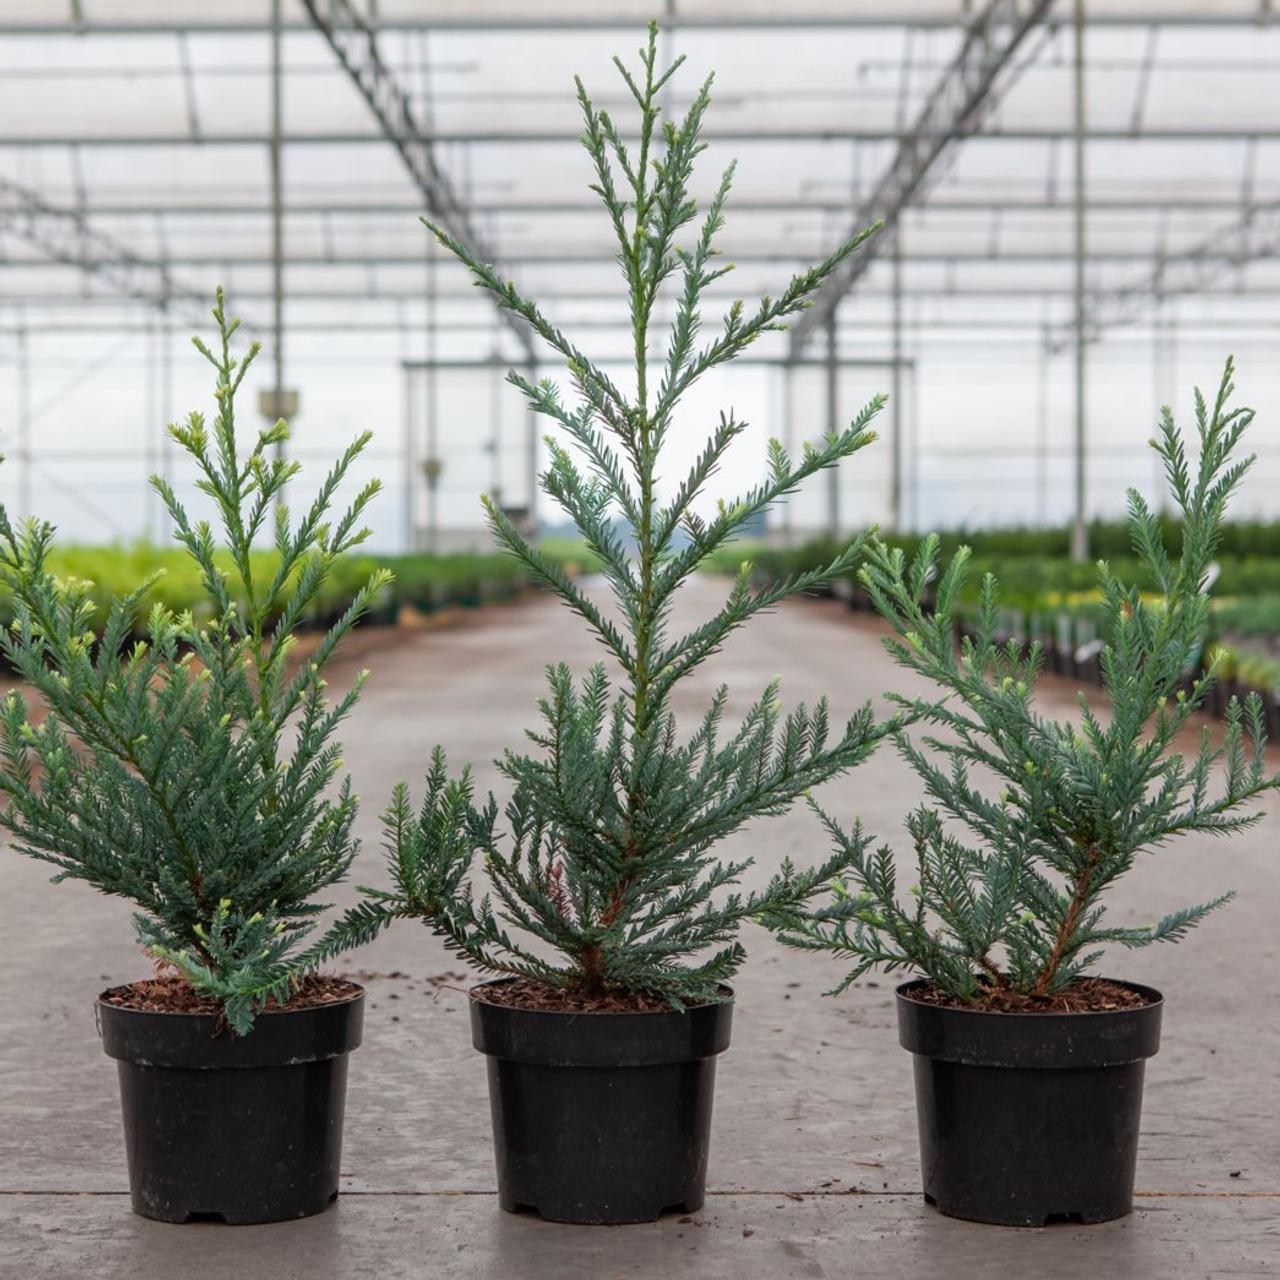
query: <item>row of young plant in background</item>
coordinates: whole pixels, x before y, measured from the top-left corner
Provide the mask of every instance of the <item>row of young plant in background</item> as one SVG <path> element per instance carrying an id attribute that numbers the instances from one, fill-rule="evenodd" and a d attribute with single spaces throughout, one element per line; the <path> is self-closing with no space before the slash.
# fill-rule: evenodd
<path id="1" fill-rule="evenodd" d="M 530 582 L 529 572 L 507 553 L 462 552 L 445 554 L 353 555 L 336 558 L 330 579 L 308 609 L 308 621 L 319 624 L 342 613 L 374 569 L 388 569 L 393 576 L 370 612 L 375 621 L 393 621 L 402 605 L 427 613 L 452 605 L 471 606 L 508 598 Z M 50 568 L 60 579 L 85 581 L 96 609 L 95 624 L 104 621 L 109 601 L 160 572 L 141 598 L 140 617 L 156 602 L 177 612 L 191 610 L 197 619 L 208 604 L 200 581 L 183 549 L 139 543 L 128 545 L 67 545 L 50 551 Z M 965 536 L 974 553 L 971 563 L 976 580 L 989 571 L 999 578 L 1006 608 L 1032 619 L 1068 616 L 1091 620 L 1101 615 L 1094 562 L 1049 561 L 1010 554 L 1009 558 L 990 550 L 989 540 L 1007 536 L 979 531 Z M 1280 636 L 1280 559 L 1220 556 L 1210 640 L 1247 650 L 1256 646 L 1232 643 Z M 761 546 L 732 550 L 733 570 L 749 557 L 757 581 L 778 579 L 832 562 L 836 544 L 819 539 L 791 548 Z M 543 539 L 538 550 L 573 573 L 599 567 L 585 545 L 569 539 Z M 858 609 L 870 604 L 855 575 L 830 586 Z M 1143 566 L 1130 558 L 1106 556 L 1114 569 L 1143 587 Z M 252 553 L 258 574 L 269 576 L 278 564 L 278 554 L 266 549 Z M 887 539 L 911 557 L 917 552 L 920 539 L 908 536 Z M 0 589 L 0 621 L 11 617 L 9 602 Z M 943 555 L 947 543 L 958 535 L 942 535 Z M 231 568 L 229 558 L 222 554 L 223 568 Z M 969 602 L 976 605 L 976 586 Z"/>
<path id="2" fill-rule="evenodd" d="M 456 605 L 466 607 L 508 599 L 528 584 L 528 576 L 516 562 L 500 552 L 444 554 L 421 553 L 387 556 L 355 553 L 336 557 L 327 579 L 307 605 L 302 624 L 324 627 L 343 614 L 374 571 L 387 570 L 392 575 L 371 604 L 368 621 L 394 623 L 404 606 L 425 613 Z M 92 624 L 100 631 L 113 599 L 129 594 L 141 581 L 150 583 L 139 597 L 135 623 L 141 626 L 156 603 L 176 613 L 191 612 L 196 621 L 207 620 L 211 608 L 205 587 L 189 555 L 180 546 L 163 547 L 140 543 L 129 545 L 84 546 L 72 545 L 50 549 L 48 566 L 58 579 L 84 583 L 94 610 Z M 255 550 L 250 558 L 255 578 L 269 582 L 280 564 L 279 552 L 268 549 Z M 0 621 L 7 624 L 13 616 L 9 596 L 0 590 Z M 230 555 L 223 550 L 214 555 L 219 567 L 230 574 L 233 568 Z M 297 580 L 294 572 L 281 594 L 281 603 L 289 599 Z"/>
<path id="3" fill-rule="evenodd" d="M 940 556 L 948 558 L 963 545 L 970 549 L 975 567 L 986 558 L 1008 561 L 1058 561 L 1070 563 L 1069 529 L 1065 527 L 1010 527 L 961 528 L 938 532 Z M 1280 520 L 1232 520 L 1224 525 L 1217 553 L 1220 560 L 1252 560 L 1280 564 Z M 1115 561 L 1137 561 L 1127 520 L 1096 520 L 1088 525 L 1088 543 L 1092 557 Z M 814 537 L 792 547 L 753 547 L 753 561 L 759 564 L 809 561 L 821 554 L 821 548 L 839 545 L 837 539 Z M 1161 514 L 1154 518 L 1170 554 L 1179 554 L 1182 546 L 1183 522 L 1177 515 Z M 925 534 L 900 533 L 886 539 L 913 558 L 925 540 Z M 736 556 L 730 548 L 715 563 L 725 571 L 736 570 L 741 558 L 741 548 Z"/>
<path id="4" fill-rule="evenodd" d="M 1107 634 L 1107 606 L 1097 585 L 1097 560 L 1046 559 L 1027 547 L 1056 547 L 1056 531 L 1015 530 L 941 535 L 940 545 L 971 546 L 971 576 L 954 613 L 962 625 L 975 623 L 980 608 L 979 585 L 988 572 L 1001 582 L 1000 634 L 1006 639 L 1041 645 L 1049 671 L 1095 684 L 1100 682 L 1099 649 Z M 1217 662 L 1217 683 L 1205 709 L 1221 716 L 1232 693 L 1256 690 L 1264 697 L 1270 738 L 1280 741 L 1280 558 L 1221 554 L 1217 557 L 1210 612 L 1203 646 L 1188 655 L 1187 680 Z M 776 581 L 830 560 L 832 542 L 818 538 L 795 547 L 754 547 L 738 556 L 750 560 L 756 583 Z M 1095 525 L 1105 535 L 1090 545 L 1120 577 L 1153 596 L 1158 592 L 1147 565 L 1133 557 L 1131 545 L 1115 556 L 1100 548 L 1116 545 L 1109 525 Z M 829 593 L 846 601 L 854 611 L 873 611 L 873 603 L 856 573 L 829 585 Z M 1270 524 L 1247 523 L 1225 526 L 1224 545 L 1245 546 L 1256 531 L 1263 547 Z M 887 539 L 910 558 L 917 554 L 923 539 L 906 534 Z M 1170 546 L 1180 539 L 1180 524 L 1162 521 Z"/>
<path id="5" fill-rule="evenodd" d="M 1085 561 L 1043 557 L 1034 552 L 998 551 L 985 546 L 988 534 L 976 533 L 963 535 L 949 534 L 940 537 L 941 555 L 950 556 L 962 545 L 969 547 L 974 575 L 995 574 L 1001 580 L 1003 601 L 1029 611 L 1062 603 L 1061 596 L 1097 592 L 1097 559 L 1103 559 L 1146 592 L 1158 588 L 1147 566 L 1134 556 L 1131 546 L 1116 554 L 1092 547 L 1093 557 Z M 1275 606 L 1267 616 L 1267 630 L 1280 628 L 1280 557 L 1241 555 L 1220 551 L 1216 560 L 1218 571 L 1214 585 L 1215 607 L 1236 596 L 1275 597 Z M 820 538 L 789 548 L 757 544 L 735 549 L 735 554 L 721 558 L 715 568 L 735 573 L 744 559 L 751 561 L 753 575 L 760 580 L 781 578 L 830 561 L 835 540 Z M 912 535 L 886 535 L 886 541 L 913 558 L 923 540 Z M 862 591 L 856 572 L 845 578 L 846 590 Z M 966 599 L 976 600 L 978 588 L 972 585 L 966 589 Z"/>

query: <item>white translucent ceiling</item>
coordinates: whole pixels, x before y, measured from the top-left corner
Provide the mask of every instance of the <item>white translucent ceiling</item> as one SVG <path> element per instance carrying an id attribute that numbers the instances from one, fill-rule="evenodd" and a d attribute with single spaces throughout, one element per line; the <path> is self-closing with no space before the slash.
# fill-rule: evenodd
<path id="1" fill-rule="evenodd" d="M 105 241 L 168 270 L 181 287 L 202 292 L 221 280 L 251 313 L 270 309 L 270 0 L 221 0 L 216 6 L 174 5 L 163 0 L 8 0 L 0 11 L 0 176 L 49 209 L 76 210 Z M 677 111 L 712 69 L 717 82 L 700 185 L 705 192 L 729 158 L 738 158 L 738 182 L 723 249 L 740 263 L 735 289 L 774 288 L 796 266 L 827 251 L 850 229 L 860 198 L 889 162 L 899 135 L 960 47 L 960 15 L 981 6 L 952 0 L 755 0 L 679 0 L 662 52 L 688 57 L 667 105 Z M 652 3 L 377 0 L 379 54 L 437 140 L 437 159 L 507 269 L 562 317 L 606 323 L 617 318 L 609 226 L 592 204 L 573 94 L 574 73 L 625 121 L 628 109 L 609 57 L 636 47 Z M 1178 257 L 1257 206 L 1280 200 L 1280 24 L 1261 0 L 1089 0 L 1087 58 L 1089 290 L 1142 285 L 1160 254 Z M 1007 89 L 977 136 L 956 144 L 938 182 L 903 221 L 904 287 L 915 317 L 960 324 L 976 310 L 1065 318 L 1072 278 L 1071 62 L 1068 0 L 1058 0 L 1047 23 L 1025 39 Z M 419 316 L 426 282 L 420 192 L 299 0 L 284 0 L 285 277 L 289 323 L 384 325 L 388 334 Z M 27 324 L 61 323 L 118 299 L 120 281 L 51 259 L 37 213 L 0 187 L 0 306 L 21 306 Z M 460 357 L 492 348 L 491 312 L 451 264 L 438 269 L 441 313 Z M 1252 261 L 1226 265 L 1209 292 L 1280 297 L 1280 273 L 1261 244 Z M 889 289 L 888 265 L 880 262 L 858 286 L 874 313 Z"/>

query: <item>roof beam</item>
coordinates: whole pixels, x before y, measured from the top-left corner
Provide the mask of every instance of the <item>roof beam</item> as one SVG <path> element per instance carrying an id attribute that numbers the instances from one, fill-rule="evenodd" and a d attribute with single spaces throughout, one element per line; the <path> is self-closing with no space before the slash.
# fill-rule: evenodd
<path id="1" fill-rule="evenodd" d="M 906 264 L 939 265 L 976 263 L 1067 264 L 1074 260 L 1074 251 L 1069 243 L 1046 249 L 1002 249 L 989 243 L 974 248 L 906 250 L 901 255 Z M 428 258 L 408 251 L 379 250 L 332 254 L 326 251 L 295 253 L 285 259 L 286 267 L 343 269 L 358 266 L 416 267 L 428 261 L 452 262 L 442 251 Z M 552 247 L 510 253 L 504 257 L 506 265 L 542 266 L 615 267 L 616 248 L 607 244 L 569 249 Z M 778 264 L 798 265 L 812 261 L 824 252 L 819 246 L 796 245 L 792 248 L 726 248 L 723 255 L 739 266 Z M 274 263 L 271 254 L 223 253 L 212 247 L 205 251 L 189 250 L 166 260 L 172 266 L 266 269 Z M 1204 261 L 1235 268 L 1242 260 L 1237 246 L 1199 246 L 1191 251 Z M 1088 261 L 1132 265 L 1150 263 L 1151 253 L 1117 249 L 1091 253 Z M 4 262 L 4 270 L 49 269 L 45 257 L 10 258 Z M 82 269 L 86 261 L 79 259 L 67 264 Z M 949 292 L 967 292 L 961 287 Z"/>
<path id="2" fill-rule="evenodd" d="M 1070 285 L 1048 285 L 1033 280 L 953 288 L 946 284 L 904 286 L 903 297 L 949 302 L 1012 298 L 1069 299 L 1074 295 Z M 386 304 L 421 303 L 423 292 L 421 280 L 399 272 L 395 288 L 374 283 L 350 291 L 328 286 L 293 287 L 289 291 L 289 304 L 321 302 Z M 58 293 L 44 288 L 36 295 L 16 290 L 0 290 L 0 304 L 9 305 L 19 301 L 36 304 L 65 305 L 90 304 L 107 299 L 82 297 L 79 293 Z M 1214 286 L 1196 290 L 1199 296 L 1229 299 L 1280 299 L 1280 285 L 1258 284 Z M 598 284 L 577 288 L 561 283 L 553 295 L 543 297 L 549 307 L 564 302 L 617 303 L 617 292 L 602 292 Z M 226 289 L 232 300 L 255 301 L 271 298 L 271 292 L 260 285 L 229 284 Z M 477 303 L 476 291 L 470 287 L 438 294 L 442 303 Z M 860 296 L 877 299 L 891 298 L 890 288 L 878 286 L 865 288 Z M 708 301 L 728 303 L 741 296 L 739 292 L 724 291 L 705 295 Z"/>
<path id="3" fill-rule="evenodd" d="M 789 353 L 798 358 L 813 335 L 820 331 L 837 309 L 841 300 L 880 254 L 891 248 L 900 212 L 921 192 L 936 166 L 956 142 L 974 133 L 993 104 L 996 84 L 1028 33 L 1047 16 L 1053 0 L 988 0 L 967 31 L 956 58 L 931 91 L 911 129 L 902 137 L 892 163 L 855 215 L 850 235 L 882 219 L 886 227 L 844 262 L 825 282 L 789 333 Z"/>
<path id="4" fill-rule="evenodd" d="M 96 216 L 153 218 L 160 211 L 167 217 L 271 216 L 269 202 L 234 199 L 219 203 L 195 199 L 157 205 L 155 191 L 143 190 L 135 200 L 96 199 L 90 210 Z M 1090 196 L 1090 211 L 1147 213 L 1174 212 L 1235 212 L 1241 208 L 1240 195 L 1190 194 L 1169 198 L 1154 196 Z M 987 213 L 993 211 L 1070 214 L 1072 202 L 1055 194 L 1009 197 L 938 194 L 921 209 L 928 213 Z M 284 210 L 286 217 L 325 216 L 408 216 L 421 212 L 421 200 L 380 197 L 366 201 L 327 197 L 289 201 Z M 598 213 L 599 203 L 591 200 L 502 198 L 472 201 L 473 213 L 502 216 L 560 216 Z M 739 198 L 731 201 L 729 213 L 792 214 L 826 214 L 848 212 L 851 203 L 845 198 L 810 199 L 800 194 L 790 198 Z"/>
<path id="5" fill-rule="evenodd" d="M 348 0 L 302 0 L 304 7 L 375 116 L 386 140 L 392 143 L 422 195 L 432 218 L 480 262 L 495 263 L 499 260 L 492 247 L 486 244 L 473 222 L 470 210 L 462 201 L 436 158 L 434 139 L 416 118 L 413 103 L 380 55 L 376 33 Z M 509 328 L 531 360 L 537 354 L 528 325 L 507 310 L 498 309 L 500 320 Z"/>
<path id="6" fill-rule="evenodd" d="M 1280 204 L 1250 207 L 1240 219 L 1223 227 L 1177 254 L 1160 256 L 1153 267 L 1145 276 L 1113 289 L 1093 291 L 1086 295 L 1084 325 L 1086 341 L 1096 341 L 1105 330 L 1134 322 L 1166 298 L 1190 295 L 1210 295 L 1221 292 L 1250 296 L 1254 293 L 1241 282 L 1227 291 L 1217 288 L 1222 278 L 1253 261 L 1280 256 Z M 1046 349 L 1056 353 L 1074 344 L 1074 325 L 1051 328 L 1046 338 Z"/>
<path id="7" fill-rule="evenodd" d="M 32 190 L 0 176 L 0 231 L 10 232 L 36 248 L 42 254 L 42 262 L 52 262 L 76 268 L 88 278 L 104 281 L 116 294 L 164 309 L 174 301 L 198 305 L 200 318 L 204 318 L 212 295 L 173 278 L 169 262 L 139 255 L 122 242 L 94 227 L 83 210 L 54 206 Z"/>
<path id="8" fill-rule="evenodd" d="M 668 31 L 697 31 L 802 29 L 833 30 L 883 28 L 954 29 L 963 23 L 964 11 L 957 0 L 951 12 L 910 11 L 903 0 L 883 0 L 878 4 L 860 2 L 840 12 L 805 10 L 790 3 L 770 13 L 755 5 L 709 13 L 679 12 L 664 14 L 661 25 Z M 416 16 L 409 12 L 379 14 L 376 30 L 500 35 L 507 32 L 638 32 L 644 24 L 630 15 L 611 15 L 604 5 L 572 16 L 536 13 L 526 1 L 505 12 L 468 13 L 462 5 L 455 12 Z M 172 35 L 184 30 L 193 35 L 265 34 L 270 25 L 262 19 L 223 19 L 187 10 L 180 17 L 52 22 L 41 17 L 30 21 L 11 20 L 0 23 L 0 36 L 92 35 Z M 1267 14 L 1244 6 L 1236 10 L 1198 11 L 1175 5 L 1160 8 L 1150 0 L 1132 0 L 1089 14 L 1090 27 L 1142 28 L 1154 24 L 1173 28 L 1258 27 L 1266 24 Z M 304 32 L 311 29 L 305 22 L 285 21 L 285 32 Z"/>
<path id="9" fill-rule="evenodd" d="M 42 148 L 80 146 L 86 148 L 225 147 L 267 147 L 271 141 L 268 132 L 204 132 L 197 142 L 184 132 L 146 133 L 37 133 L 26 131 L 0 135 L 0 148 Z M 933 133 L 901 132 L 893 127 L 721 128 L 707 131 L 703 137 L 708 144 L 793 146 L 797 144 L 894 143 L 925 148 L 935 141 Z M 1146 128 L 1135 134 L 1127 124 L 1119 126 L 1091 126 L 1084 134 L 1086 141 L 1097 143 L 1265 141 L 1280 141 L 1280 127 L 1243 124 L 1202 126 L 1190 124 Z M 432 143 L 506 147 L 522 145 L 580 146 L 580 134 L 567 129 L 527 130 L 435 130 L 431 135 Z M 1007 126 L 981 131 L 961 125 L 952 135 L 942 134 L 946 144 L 961 136 L 971 143 L 1049 143 L 1072 139 L 1075 132 L 1063 126 Z M 287 132 L 282 139 L 284 146 L 385 146 L 389 136 L 384 132 L 330 131 Z M 1021 0 L 1049 5 L 1052 0 Z M 994 0 L 998 3 L 1018 3 L 1019 0 Z M 624 130 L 624 142 L 631 139 Z"/>
<path id="10" fill-rule="evenodd" d="M 152 334 L 152 323 L 98 317 L 86 319 L 28 320 L 24 323 L 0 321 L 0 334 L 15 336 L 20 333 L 37 334 L 125 333 Z M 912 330 L 946 333 L 952 330 L 979 331 L 1023 336 L 1030 342 L 1037 337 L 1029 330 L 1036 327 L 1021 314 L 1010 318 L 994 318 L 990 315 L 962 314 L 910 320 Z M 365 318 L 336 317 L 332 319 L 291 321 L 290 333 L 330 333 L 347 328 L 354 332 L 388 333 L 421 330 L 421 321 L 416 317 L 377 316 Z M 1188 315 L 1179 319 L 1179 332 L 1236 332 L 1258 341 L 1272 341 L 1280 332 L 1280 319 L 1205 318 Z M 603 318 L 588 315 L 557 317 L 558 324 L 591 332 L 630 332 L 629 317 Z M 886 324 L 880 318 L 857 320 L 841 318 L 838 333 L 883 338 Z M 448 333 L 490 333 L 492 326 L 487 320 L 451 320 L 447 324 Z M 23 307 L 40 307 L 42 299 L 33 297 L 22 300 Z"/>

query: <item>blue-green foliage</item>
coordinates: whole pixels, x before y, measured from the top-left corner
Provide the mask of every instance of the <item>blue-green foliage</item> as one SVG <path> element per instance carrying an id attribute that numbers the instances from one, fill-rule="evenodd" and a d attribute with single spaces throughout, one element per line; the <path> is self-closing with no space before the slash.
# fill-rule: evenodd
<path id="1" fill-rule="evenodd" d="M 1048 720 L 1032 710 L 1040 653 L 997 644 L 998 586 L 990 574 L 982 581 L 977 635 L 955 647 L 954 611 L 967 577 L 968 549 L 960 548 L 936 583 L 936 603 L 926 607 L 938 570 L 938 539 L 926 539 L 913 559 L 876 541 L 859 576 L 897 637 L 885 641 L 899 664 L 940 686 L 947 696 L 932 705 L 908 703 L 947 735 L 918 741 L 901 732 L 896 743 L 934 801 L 908 818 L 918 880 L 902 901 L 893 852 L 824 816 L 838 850 L 848 854 L 851 873 L 828 908 L 806 919 L 778 920 L 784 940 L 800 947 L 833 951 L 855 962 L 847 983 L 876 966 L 922 973 L 954 997 L 975 1001 L 993 986 L 1040 997 L 1060 990 L 1098 960 L 1109 943 L 1133 948 L 1178 939 L 1231 895 L 1174 911 L 1148 926 L 1126 927 L 1106 922 L 1104 895 L 1148 851 L 1185 832 L 1228 835 L 1258 820 L 1260 812 L 1240 813 L 1244 803 L 1280 781 L 1265 774 L 1261 707 L 1256 695 L 1231 707 L 1222 744 L 1214 749 L 1206 733 L 1190 761 L 1176 750 L 1176 740 L 1206 696 L 1214 672 L 1188 680 L 1189 661 L 1200 652 L 1211 607 L 1204 586 L 1229 498 L 1253 461 L 1232 458 L 1253 411 L 1228 407 L 1234 369 L 1229 361 L 1212 407 L 1196 392 L 1199 458 L 1193 466 L 1168 408 L 1155 441 L 1183 526 L 1178 557 L 1167 553 L 1158 520 L 1135 489 L 1127 496 L 1132 543 L 1163 598 L 1152 604 L 1101 562 L 1098 569 L 1110 642 L 1100 655 L 1110 715 L 1101 721 L 1081 696 L 1079 723 Z"/>
<path id="2" fill-rule="evenodd" d="M 22 692 L 12 691 L 0 706 L 0 789 L 8 799 L 0 818 L 20 850 L 57 867 L 57 879 L 77 878 L 138 904 L 137 937 L 150 952 L 177 967 L 196 988 L 222 1000 L 232 1028 L 243 1033 L 266 997 L 282 998 L 309 963 L 296 946 L 323 907 L 311 899 L 346 874 L 358 847 L 351 833 L 357 805 L 346 780 L 329 792 L 343 761 L 334 733 L 358 696 L 361 680 L 342 697 L 330 702 L 322 673 L 334 650 L 389 579 L 383 570 L 371 574 L 307 661 L 290 663 L 294 631 L 320 593 L 337 558 L 366 538 L 359 517 L 380 486 L 372 481 L 332 524 L 329 512 L 336 490 L 369 437 L 361 435 L 337 461 L 295 526 L 281 500 L 299 465 L 271 455 L 288 431 L 283 421 L 257 435 L 247 457 L 237 453 L 234 400 L 258 347 L 237 361 L 229 348 L 237 322 L 226 319 L 220 290 L 214 314 L 221 340 L 215 353 L 196 338 L 195 345 L 216 369 L 217 414 L 211 430 L 198 412 L 169 432 L 197 463 L 200 489 L 214 501 L 238 582 L 229 581 L 208 522 L 193 522 L 163 479 L 151 480 L 173 519 L 175 537 L 198 566 L 211 607 L 208 623 L 153 605 L 141 639 L 131 641 L 139 604 L 151 581 L 112 601 L 100 635 L 91 627 L 97 607 L 90 582 L 58 580 L 47 568 L 53 528 L 31 520 L 16 529 L 0 507 L 0 574 L 12 594 L 14 621 L 0 636 L 4 654 L 48 707 L 44 719 L 33 718 Z M 255 580 L 254 539 L 265 529 L 273 532 L 278 559 L 265 581 Z"/>
<path id="3" fill-rule="evenodd" d="M 422 810 L 415 815 L 400 788 L 386 817 L 392 890 L 374 894 L 346 918 L 349 941 L 365 941 L 396 916 L 418 916 L 485 972 L 526 976 L 557 987 L 655 992 L 673 1002 L 715 998 L 744 958 L 737 931 L 745 919 L 784 910 L 796 913 L 847 863 L 843 850 L 813 871 L 785 867 L 763 893 L 733 890 L 749 863 L 718 860 L 716 843 L 757 817 L 781 813 L 805 791 L 860 762 L 889 729 L 875 723 L 869 706 L 833 732 L 825 703 L 784 713 L 771 683 L 735 727 L 722 725 L 728 694 L 722 688 L 691 735 L 681 737 L 671 710 L 673 691 L 746 621 L 785 598 L 850 570 L 861 552 L 862 537 L 838 549 L 828 563 L 757 590 L 745 565 L 720 611 L 683 636 L 670 630 L 672 600 L 683 581 L 777 499 L 868 445 L 881 398 L 794 461 L 774 440 L 765 480 L 706 520 L 693 509 L 704 487 L 746 424 L 725 414 L 672 496 L 659 500 L 656 479 L 680 398 L 704 373 L 731 360 L 763 334 L 782 327 L 870 230 L 751 309 L 733 302 L 717 334 L 701 338 L 700 302 L 707 287 L 730 271 L 715 248 L 734 171 L 729 167 L 702 217 L 688 191 L 711 87 L 704 83 L 682 121 L 659 124 L 658 98 L 679 64 L 660 72 L 654 28 L 636 74 L 615 62 L 640 115 L 635 149 L 577 85 L 596 191 L 614 230 L 632 325 L 635 391 L 627 393 L 543 315 L 539 307 L 440 228 L 430 228 L 498 304 L 516 314 L 564 360 L 574 401 L 556 383 L 509 375 L 530 406 L 561 429 L 541 486 L 572 519 L 608 582 L 618 621 L 554 562 L 525 541 L 492 500 L 485 504 L 496 539 L 586 622 L 621 672 L 616 681 L 599 665 L 577 680 L 565 665 L 553 666 L 531 750 L 507 752 L 498 764 L 512 788 L 501 832 L 494 804 L 475 810 L 467 778 L 451 782 L 437 757 Z M 654 308 L 667 285 L 674 291 L 675 313 L 661 356 L 650 357 Z M 492 893 L 477 899 L 468 884 L 473 851 L 483 857 Z M 619 518 L 631 535 L 632 551 L 617 532 Z"/>

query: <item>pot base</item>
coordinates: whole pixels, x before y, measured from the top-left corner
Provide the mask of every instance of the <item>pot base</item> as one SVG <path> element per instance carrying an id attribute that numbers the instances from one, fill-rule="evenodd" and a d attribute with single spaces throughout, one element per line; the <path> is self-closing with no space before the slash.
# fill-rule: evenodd
<path id="1" fill-rule="evenodd" d="M 1072 1070 L 1022 1070 L 961 1065 L 918 1057 L 914 1059 L 924 1199 L 946 1216 L 997 1225 L 1039 1227 L 1052 1223 L 1100 1223 L 1131 1213 L 1145 1063 Z"/>
<path id="2" fill-rule="evenodd" d="M 488 1062 L 500 1205 L 509 1212 L 534 1212 L 551 1222 L 586 1224 L 629 1224 L 655 1221 L 666 1212 L 693 1213 L 703 1206 L 715 1072 L 715 1058 L 665 1066 L 606 1068 L 541 1067 L 490 1058 Z"/>
<path id="3" fill-rule="evenodd" d="M 323 1213 L 337 1197 L 348 1059 L 344 1056 L 299 1065 L 225 1070 L 177 1070 L 118 1063 L 133 1211 L 141 1216 L 170 1223 L 209 1221 L 240 1225 L 288 1220 Z"/>

